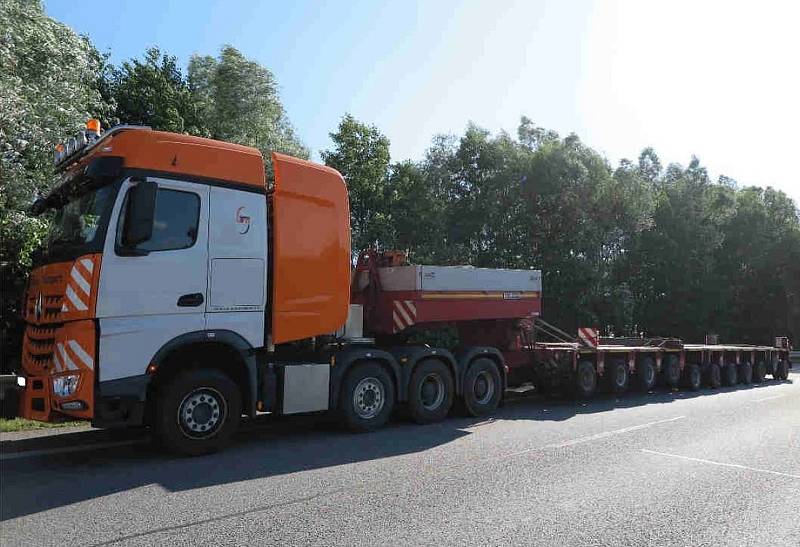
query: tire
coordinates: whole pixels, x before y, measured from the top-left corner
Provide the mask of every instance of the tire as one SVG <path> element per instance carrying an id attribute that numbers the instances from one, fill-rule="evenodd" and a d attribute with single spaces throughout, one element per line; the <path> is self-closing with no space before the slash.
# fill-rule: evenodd
<path id="1" fill-rule="evenodd" d="M 715 389 L 719 389 L 722 384 L 722 372 L 718 363 L 712 363 L 708 365 L 706 373 L 706 383 L 710 388 Z"/>
<path id="2" fill-rule="evenodd" d="M 410 379 L 408 391 L 408 404 L 410 416 L 415 423 L 426 424 L 441 421 L 446 417 L 453 403 L 454 389 L 454 381 L 449 367 L 437 359 L 425 359 L 416 365 Z"/>
<path id="3" fill-rule="evenodd" d="M 738 370 L 738 379 L 740 383 L 745 384 L 751 384 L 753 380 L 753 370 L 752 366 L 750 362 L 746 362 L 739 365 Z"/>
<path id="4" fill-rule="evenodd" d="M 761 360 L 758 361 L 753 369 L 753 381 L 756 383 L 760 383 L 764 381 L 766 376 L 767 369 L 765 361 Z"/>
<path id="5" fill-rule="evenodd" d="M 701 388 L 702 382 L 702 377 L 700 365 L 692 364 L 686 367 L 684 372 L 684 376 L 685 382 L 686 387 L 692 391 L 697 391 Z"/>
<path id="6" fill-rule="evenodd" d="M 722 371 L 722 375 L 723 385 L 728 386 L 732 386 L 736 385 L 738 379 L 738 375 L 737 366 L 732 363 L 727 363 Z"/>
<path id="7" fill-rule="evenodd" d="M 678 387 L 680 382 L 681 372 L 678 357 L 674 355 L 666 355 L 662 364 L 662 377 L 664 385 L 670 388 Z"/>
<path id="8" fill-rule="evenodd" d="M 181 372 L 167 384 L 159 389 L 156 405 L 155 428 L 156 435 L 161 445 L 171 451 L 188 456 L 196 456 L 216 452 L 225 446 L 238 428 L 242 411 L 241 393 L 238 385 L 228 376 L 218 370 L 202 368 Z"/>
<path id="9" fill-rule="evenodd" d="M 651 357 L 646 357 L 637 364 L 636 373 L 634 377 L 636 386 L 639 391 L 646 392 L 650 391 L 655 386 L 657 379 L 657 373 L 654 361 Z"/>
<path id="10" fill-rule="evenodd" d="M 773 376 L 776 380 L 784 381 L 788 380 L 789 374 L 789 364 L 787 360 L 783 359 L 777 362 Z"/>
<path id="11" fill-rule="evenodd" d="M 338 408 L 342 425 L 353 431 L 362 432 L 374 430 L 384 425 L 388 420 L 392 412 L 395 401 L 395 385 L 388 371 L 377 362 L 368 361 L 354 365 L 347 373 L 339 394 Z"/>
<path id="12" fill-rule="evenodd" d="M 624 360 L 613 360 L 607 367 L 605 371 L 606 382 L 611 392 L 616 395 L 622 395 L 627 389 L 629 381 L 629 377 L 628 368 Z"/>
<path id="13" fill-rule="evenodd" d="M 491 359 L 484 357 L 479 357 L 470 364 L 464 377 L 462 388 L 464 408 L 467 414 L 476 417 L 485 416 L 495 411 L 498 406 L 503 393 L 502 379 L 496 363 Z"/>
<path id="14" fill-rule="evenodd" d="M 597 387 L 597 375 L 594 365 L 588 361 L 583 361 L 578 363 L 572 384 L 573 388 L 573 392 L 576 397 L 580 399 L 587 399 L 593 396 Z"/>

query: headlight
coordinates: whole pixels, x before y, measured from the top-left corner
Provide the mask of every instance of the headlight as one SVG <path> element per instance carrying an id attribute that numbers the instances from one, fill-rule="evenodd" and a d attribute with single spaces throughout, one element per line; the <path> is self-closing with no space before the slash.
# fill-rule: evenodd
<path id="1" fill-rule="evenodd" d="M 56 395 L 60 397 L 67 397 L 72 395 L 76 392 L 79 382 L 80 375 L 70 374 L 53 378 L 53 390 Z"/>

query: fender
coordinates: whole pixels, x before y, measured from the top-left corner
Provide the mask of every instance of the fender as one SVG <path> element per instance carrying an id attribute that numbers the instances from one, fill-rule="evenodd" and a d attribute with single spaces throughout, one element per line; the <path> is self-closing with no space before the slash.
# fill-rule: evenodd
<path id="1" fill-rule="evenodd" d="M 497 349 L 493 347 L 483 346 L 465 347 L 457 353 L 456 358 L 461 371 L 461 375 L 458 380 L 459 394 L 464 376 L 473 360 L 479 357 L 487 357 L 493 360 L 497 363 L 501 379 L 503 392 L 505 392 L 507 385 L 507 376 L 504 358 L 501 352 Z"/>
<path id="2" fill-rule="evenodd" d="M 406 396 L 411 375 L 418 362 L 426 358 L 432 358 L 437 359 L 445 363 L 451 371 L 454 381 L 455 395 L 461 395 L 461 380 L 463 373 L 460 365 L 449 350 L 438 348 L 433 348 L 425 346 L 403 346 L 389 349 L 401 365 L 401 382 L 400 387 L 403 398 L 402 400 L 407 400 Z"/>
<path id="3" fill-rule="evenodd" d="M 255 416 L 256 412 L 257 388 L 257 365 L 255 352 L 253 346 L 237 333 L 229 330 L 216 330 L 191 331 L 178 336 L 165 343 L 153 356 L 150 363 L 160 366 L 171 352 L 187 346 L 200 343 L 214 343 L 226 346 L 237 352 L 245 365 L 247 372 L 245 392 L 249 394 L 249 399 L 244 409 L 248 416 Z"/>
<path id="4" fill-rule="evenodd" d="M 339 392 L 342 382 L 350 367 L 360 361 L 377 361 L 386 364 L 391 369 L 396 388 L 396 397 L 398 401 L 405 400 L 404 392 L 400 389 L 401 383 L 401 369 L 393 355 L 386 351 L 369 347 L 348 347 L 334 354 L 334 364 L 331 368 L 329 402 L 329 409 L 337 409 Z"/>

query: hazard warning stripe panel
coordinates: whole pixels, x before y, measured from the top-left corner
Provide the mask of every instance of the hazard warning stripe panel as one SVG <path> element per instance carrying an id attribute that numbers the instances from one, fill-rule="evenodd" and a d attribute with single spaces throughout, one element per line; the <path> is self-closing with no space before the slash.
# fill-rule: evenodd
<path id="1" fill-rule="evenodd" d="M 586 345 L 593 348 L 597 348 L 599 344 L 599 336 L 598 329 L 593 328 L 589 327 L 580 327 L 578 330 L 578 339 Z"/>
<path id="2" fill-rule="evenodd" d="M 396 333 L 412 326 L 416 323 L 417 315 L 417 309 L 415 303 L 411 300 L 394 300 L 393 303 L 392 317 L 393 321 L 393 332 Z"/>

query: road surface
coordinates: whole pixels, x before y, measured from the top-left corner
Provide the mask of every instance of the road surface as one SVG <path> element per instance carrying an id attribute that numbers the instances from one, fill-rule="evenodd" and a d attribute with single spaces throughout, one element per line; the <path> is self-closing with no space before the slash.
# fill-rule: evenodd
<path id="1" fill-rule="evenodd" d="M 92 443 L 91 433 L 78 433 L 54 452 L 14 453 L 8 441 L 2 457 L 2 545 L 352 545 L 356 544 L 395 545 L 800 545 L 800 373 L 795 369 L 787 382 L 692 393 L 662 391 L 646 395 L 629 394 L 621 398 L 601 397 L 585 404 L 530 396 L 514 399 L 489 420 L 458 418 L 430 426 L 417 426 L 398 420 L 379 432 L 355 435 L 308 418 L 277 422 L 264 420 L 248 425 L 231 448 L 220 455 L 191 459 L 167 457 L 130 438 L 78 450 L 80 444 Z"/>

